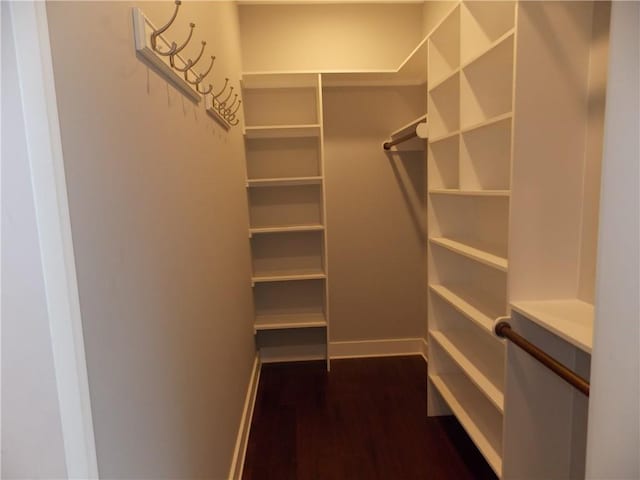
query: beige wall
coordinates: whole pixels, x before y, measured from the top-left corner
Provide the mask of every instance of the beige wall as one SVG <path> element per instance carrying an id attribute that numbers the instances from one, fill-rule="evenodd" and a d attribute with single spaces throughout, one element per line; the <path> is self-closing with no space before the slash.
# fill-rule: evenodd
<path id="1" fill-rule="evenodd" d="M 432 30 L 456 4 L 457 2 L 452 0 L 436 1 L 428 1 L 424 1 L 422 15 L 422 35 L 425 36 L 429 34 Z"/>
<path id="2" fill-rule="evenodd" d="M 1 478 L 6 479 L 43 479 L 66 478 L 65 456 L 45 291 L 36 218 L 17 71 L 16 55 L 7 1 L 0 5 L 2 16 L 2 133 L 2 188 L 2 245 L 1 262 L 2 287 L 1 306 L 2 351 L 1 366 L 2 465 Z"/>
<path id="3" fill-rule="evenodd" d="M 380 146 L 390 133 L 426 111 L 426 93 L 424 87 L 369 87 L 365 88 L 331 88 L 324 91 L 325 146 L 331 328 L 331 341 L 344 341 L 423 337 L 426 332 L 426 299 L 424 249 L 426 243 L 424 219 L 425 152 L 409 152 L 401 154 L 386 154 Z"/>
<path id="4" fill-rule="evenodd" d="M 244 71 L 294 70 L 328 71 L 333 70 L 383 69 L 397 68 L 422 38 L 422 4 L 330 4 L 322 5 L 240 5 L 240 17 L 243 63 Z"/>
<path id="5" fill-rule="evenodd" d="M 49 2 L 48 12 L 74 243 L 99 467 L 101 478 L 227 478 L 254 355 L 247 214 L 242 134 L 238 127 L 227 134 L 206 115 L 202 105 L 195 106 L 135 57 L 132 34 L 131 2 Z M 216 79 L 228 75 L 236 84 L 239 80 L 240 58 L 235 5 L 229 2 L 186 2 L 169 37 L 181 41 L 189 20 L 198 23 L 193 44 L 205 37 L 216 56 Z M 162 24 L 172 13 L 173 3 L 139 3 L 155 24 Z"/>

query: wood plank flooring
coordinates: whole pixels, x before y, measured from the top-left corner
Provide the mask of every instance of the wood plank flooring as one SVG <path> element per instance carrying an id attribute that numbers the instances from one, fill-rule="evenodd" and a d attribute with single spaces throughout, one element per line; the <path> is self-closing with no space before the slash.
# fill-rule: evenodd
<path id="1" fill-rule="evenodd" d="M 456 480 L 496 479 L 495 475 L 456 420 L 451 417 L 428 418 L 426 414 L 426 365 L 420 356 L 333 360 L 328 374 L 324 362 L 313 362 L 263 365 L 243 473 L 243 480 L 293 479 L 306 480 L 360 479 L 371 480 L 451 479 Z"/>

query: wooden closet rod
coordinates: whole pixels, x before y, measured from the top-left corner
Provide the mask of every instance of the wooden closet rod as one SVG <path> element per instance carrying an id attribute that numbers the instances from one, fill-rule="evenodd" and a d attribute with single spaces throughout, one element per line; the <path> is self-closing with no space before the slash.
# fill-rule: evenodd
<path id="1" fill-rule="evenodd" d="M 504 321 L 499 321 L 495 327 L 495 332 L 499 337 L 508 339 L 552 371 L 557 375 L 587 396 L 589 397 L 590 386 L 589 382 L 567 367 L 558 361 L 514 331 L 509 323 Z"/>
<path id="2" fill-rule="evenodd" d="M 393 146 L 404 142 L 418 136 L 418 135 L 415 129 L 413 131 L 403 136 L 387 142 L 384 142 L 383 145 L 384 150 L 390 150 Z"/>

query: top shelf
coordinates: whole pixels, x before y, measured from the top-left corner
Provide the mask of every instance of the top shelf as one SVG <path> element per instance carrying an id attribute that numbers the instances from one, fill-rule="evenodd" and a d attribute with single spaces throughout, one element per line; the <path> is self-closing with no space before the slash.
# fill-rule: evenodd
<path id="1" fill-rule="evenodd" d="M 550 331 L 571 344 L 587 353 L 591 353 L 592 346 L 594 315 L 594 306 L 577 299 L 561 299 L 560 300 L 528 301 L 512 302 L 511 308 L 535 323 Z"/>

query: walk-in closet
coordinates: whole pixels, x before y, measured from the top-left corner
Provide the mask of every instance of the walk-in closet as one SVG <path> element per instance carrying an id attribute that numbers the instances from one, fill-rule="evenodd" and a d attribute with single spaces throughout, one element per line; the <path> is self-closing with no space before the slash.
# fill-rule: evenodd
<path id="1" fill-rule="evenodd" d="M 410 479 L 635 479 L 640 475 L 640 364 L 638 178 L 640 7 L 635 1 L 295 1 L 247 0 L 165 2 L 2 2 L 3 158 L 3 230 L 16 254 L 3 254 L 8 290 L 3 313 L 3 474 L 6 478 Z"/>

